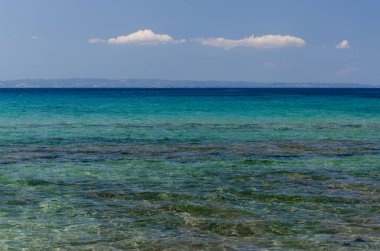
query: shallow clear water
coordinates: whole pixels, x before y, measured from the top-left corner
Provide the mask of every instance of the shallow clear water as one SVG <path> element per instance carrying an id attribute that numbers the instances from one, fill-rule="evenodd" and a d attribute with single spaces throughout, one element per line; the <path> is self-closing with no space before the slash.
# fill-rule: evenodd
<path id="1" fill-rule="evenodd" d="M 302 249 L 341 250 L 380 249 L 380 89 L 0 89 L 0 249 L 112 250 L 137 249 L 209 250 Z"/>

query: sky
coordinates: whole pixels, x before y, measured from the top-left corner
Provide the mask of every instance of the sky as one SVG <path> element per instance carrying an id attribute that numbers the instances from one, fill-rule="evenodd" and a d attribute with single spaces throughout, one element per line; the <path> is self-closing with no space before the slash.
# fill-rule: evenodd
<path id="1" fill-rule="evenodd" d="M 380 85 L 380 31 L 380 1 L 374 0 L 186 0 L 0 0 L 0 80 L 35 78 L 87 78 L 136 79 L 207 80 L 269 82 L 318 82 L 331 83 L 344 82 Z"/>

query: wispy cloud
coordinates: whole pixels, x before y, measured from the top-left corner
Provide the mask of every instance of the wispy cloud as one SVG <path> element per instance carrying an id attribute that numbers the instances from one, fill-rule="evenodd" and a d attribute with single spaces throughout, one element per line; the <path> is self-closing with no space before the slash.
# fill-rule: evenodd
<path id="1" fill-rule="evenodd" d="M 352 66 L 346 66 L 344 67 L 337 72 L 337 74 L 341 76 L 345 76 L 353 74 L 361 73 L 362 71 L 358 67 Z"/>
<path id="2" fill-rule="evenodd" d="M 89 41 L 87 42 L 92 43 L 103 43 L 107 41 L 97 38 L 91 38 L 87 40 Z"/>
<path id="3" fill-rule="evenodd" d="M 35 35 L 33 35 L 32 38 L 34 40 L 39 40 L 43 39 L 43 37 Z"/>
<path id="4" fill-rule="evenodd" d="M 337 46 L 336 44 L 336 48 L 339 49 L 349 49 L 351 47 L 348 40 L 342 40 Z"/>
<path id="5" fill-rule="evenodd" d="M 158 44 L 178 43 L 182 43 L 186 41 L 184 39 L 178 40 L 176 40 L 171 36 L 167 34 L 157 34 L 152 31 L 153 30 L 146 29 L 144 30 L 139 30 L 135 32 L 125 35 L 110 38 L 106 40 L 98 38 L 92 38 L 87 41 L 90 43 L 105 43 L 113 45 L 128 44 L 153 45 Z"/>
<path id="6" fill-rule="evenodd" d="M 258 37 L 252 36 L 236 40 L 231 39 L 219 38 L 208 38 L 199 40 L 201 44 L 211 46 L 217 47 L 221 47 L 227 50 L 236 47 L 252 47 L 270 49 L 276 48 L 291 47 L 302 47 L 307 43 L 303 39 L 294 36 L 286 35 L 272 35 L 256 36 Z"/>

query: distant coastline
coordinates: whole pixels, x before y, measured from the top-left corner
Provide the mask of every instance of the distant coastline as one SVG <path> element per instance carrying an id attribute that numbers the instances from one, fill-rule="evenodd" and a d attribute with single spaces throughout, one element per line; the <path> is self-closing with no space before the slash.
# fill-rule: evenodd
<path id="1" fill-rule="evenodd" d="M 376 85 L 353 83 L 329 83 L 307 82 L 299 83 L 275 82 L 271 83 L 259 82 L 237 81 L 204 81 L 182 80 L 145 79 L 111 79 L 89 78 L 69 78 L 67 79 L 31 79 L 9 80 L 0 81 L 0 88 L 380 88 L 380 85 Z"/>

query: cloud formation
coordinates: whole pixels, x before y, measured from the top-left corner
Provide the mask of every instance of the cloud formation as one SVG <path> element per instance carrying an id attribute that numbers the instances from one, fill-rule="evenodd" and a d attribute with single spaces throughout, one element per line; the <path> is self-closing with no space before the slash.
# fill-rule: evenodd
<path id="1" fill-rule="evenodd" d="M 338 75 L 343 76 L 345 76 L 353 74 L 361 73 L 362 71 L 361 72 L 360 68 L 353 66 L 345 66 L 345 67 L 341 69 L 338 71 Z"/>
<path id="2" fill-rule="evenodd" d="M 348 40 L 342 40 L 337 46 L 336 44 L 336 48 L 339 49 L 347 49 L 351 47 L 349 44 Z"/>
<path id="3" fill-rule="evenodd" d="M 34 40 L 39 40 L 43 39 L 43 37 L 35 35 L 33 35 L 32 38 Z"/>
<path id="4" fill-rule="evenodd" d="M 91 43 L 104 43 L 105 41 L 101 39 L 97 38 L 92 38 L 88 39 L 88 42 Z"/>
<path id="5" fill-rule="evenodd" d="M 179 43 L 185 42 L 185 40 L 184 39 L 180 40 L 176 40 L 171 37 L 170 35 L 166 34 L 157 34 L 152 31 L 153 30 L 146 29 L 144 30 L 139 30 L 135 32 L 131 33 L 127 35 L 123 35 L 112 38 L 105 40 L 97 38 L 92 38 L 87 41 L 90 43 L 107 43 L 112 45 L 129 44 L 152 45 L 156 44 Z"/>
<path id="6" fill-rule="evenodd" d="M 201 44 L 211 46 L 217 47 L 221 47 L 227 50 L 236 47 L 252 47 L 270 49 L 276 48 L 291 47 L 302 47 L 307 43 L 302 39 L 294 36 L 286 35 L 268 35 L 260 36 L 256 37 L 252 35 L 252 36 L 236 40 L 221 38 L 213 38 L 201 39 L 200 42 Z"/>

